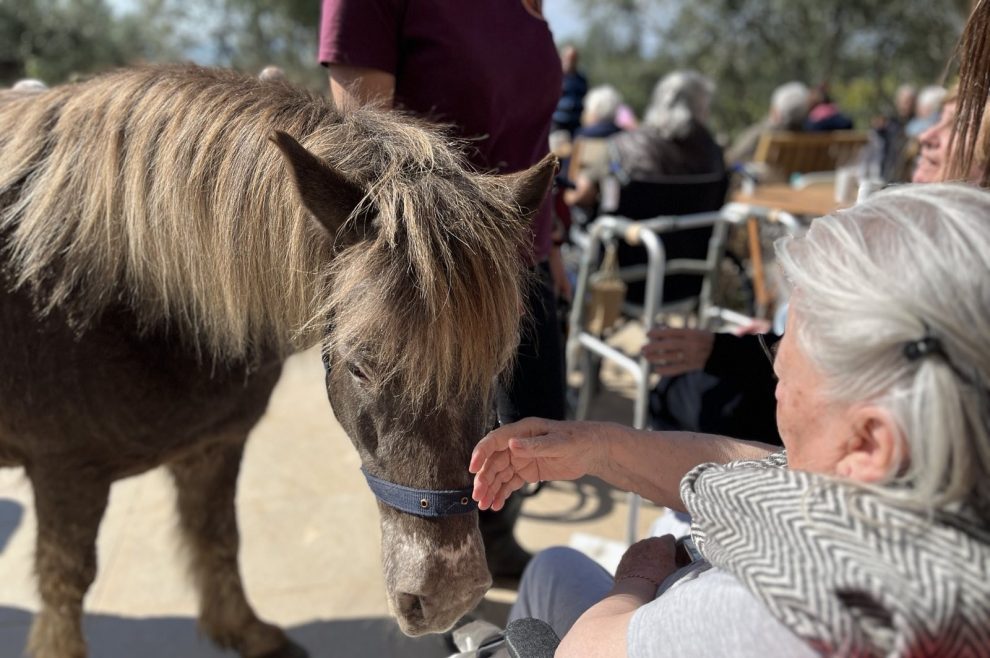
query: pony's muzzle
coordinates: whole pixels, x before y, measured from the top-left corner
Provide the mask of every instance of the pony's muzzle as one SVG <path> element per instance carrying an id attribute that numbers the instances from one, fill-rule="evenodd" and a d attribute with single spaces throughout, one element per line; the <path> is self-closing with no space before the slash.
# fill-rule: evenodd
<path id="1" fill-rule="evenodd" d="M 464 614 L 474 608 L 482 598 L 491 585 L 490 577 L 486 572 L 483 579 L 471 584 L 460 584 L 454 590 L 440 586 L 430 593 L 397 592 L 394 596 L 394 608 L 399 625 L 404 633 L 411 636 L 417 636 L 429 633 L 443 632 L 450 629 Z"/>
<path id="2" fill-rule="evenodd" d="M 402 631 L 408 635 L 413 636 L 446 631 L 478 604 L 492 583 L 475 514 L 439 521 L 418 519 L 402 513 L 383 514 L 383 563 L 390 606 Z"/>

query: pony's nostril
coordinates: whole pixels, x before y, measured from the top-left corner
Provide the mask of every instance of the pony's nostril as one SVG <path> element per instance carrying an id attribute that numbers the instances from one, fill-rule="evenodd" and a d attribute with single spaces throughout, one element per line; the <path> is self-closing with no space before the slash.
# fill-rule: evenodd
<path id="1" fill-rule="evenodd" d="M 419 595 L 407 593 L 398 593 L 397 601 L 400 615 L 408 621 L 423 621 L 424 615 L 422 600 Z"/>

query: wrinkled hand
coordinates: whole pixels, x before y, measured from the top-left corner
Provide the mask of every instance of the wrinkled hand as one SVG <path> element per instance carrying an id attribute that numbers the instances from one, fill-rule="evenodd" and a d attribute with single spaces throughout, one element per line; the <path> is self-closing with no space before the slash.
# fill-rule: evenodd
<path id="1" fill-rule="evenodd" d="M 649 342 L 642 348 L 642 354 L 652 366 L 653 372 L 665 376 L 672 376 L 703 368 L 712 351 L 714 343 L 714 333 L 706 330 L 681 328 L 657 327 L 648 332 Z"/>
<path id="2" fill-rule="evenodd" d="M 642 578 L 658 586 L 672 573 L 677 569 L 675 554 L 676 550 L 675 540 L 673 536 L 668 534 L 660 537 L 653 537 L 638 541 L 628 548 L 621 559 L 616 571 L 615 578 L 616 583 L 629 578 Z"/>
<path id="3" fill-rule="evenodd" d="M 547 480 L 573 480 L 590 472 L 605 459 L 606 447 L 596 423 L 555 421 L 536 418 L 527 419 L 497 428 L 484 437 L 474 449 L 469 466 L 470 472 L 475 473 L 473 497 L 478 503 L 480 509 L 501 509 L 509 495 L 526 484 Z"/>
<path id="4" fill-rule="evenodd" d="M 758 334 L 767 334 L 772 328 L 772 323 L 768 320 L 760 318 L 752 318 L 749 323 L 740 326 L 732 330 L 733 335 L 740 336 Z"/>

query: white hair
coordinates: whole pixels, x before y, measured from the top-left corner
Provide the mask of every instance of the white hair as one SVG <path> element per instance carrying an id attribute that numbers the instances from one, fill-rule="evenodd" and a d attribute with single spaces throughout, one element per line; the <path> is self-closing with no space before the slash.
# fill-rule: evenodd
<path id="1" fill-rule="evenodd" d="M 31 78 L 23 79 L 16 82 L 11 89 L 14 91 L 23 91 L 38 92 L 47 90 L 48 86 L 43 82 L 39 80 Z"/>
<path id="2" fill-rule="evenodd" d="M 916 114 L 921 117 L 927 117 L 939 111 L 947 95 L 947 90 L 940 86 L 933 85 L 924 87 L 918 94 L 916 102 Z"/>
<path id="3" fill-rule="evenodd" d="M 614 120 L 617 111 L 622 102 L 622 98 L 619 92 L 611 85 L 606 84 L 592 88 L 584 98 L 584 115 L 589 123 L 606 120 Z"/>
<path id="4" fill-rule="evenodd" d="M 710 79 L 695 71 L 686 70 L 673 72 L 667 75 L 658 82 L 653 91 L 650 105 L 647 109 L 644 119 L 644 123 L 657 129 L 663 138 L 684 138 L 690 131 L 692 122 L 706 123 L 715 85 Z"/>
<path id="5" fill-rule="evenodd" d="M 803 238 L 784 238 L 775 245 L 783 270 L 796 290 L 791 302 L 798 345 L 825 377 L 828 398 L 838 402 L 870 402 L 882 406 L 895 418 L 905 443 L 907 460 L 875 491 L 907 507 L 935 509 L 977 494 L 990 499 L 990 427 L 990 194 L 978 188 L 958 184 L 906 185 L 874 196 L 855 208 L 816 220 Z M 928 335 L 935 338 L 945 352 L 911 359 L 904 349 Z"/>
<path id="6" fill-rule="evenodd" d="M 791 129 L 800 127 L 807 115 L 810 92 L 808 86 L 798 81 L 791 81 L 776 88 L 771 97 L 771 112 L 776 115 L 776 127 Z"/>

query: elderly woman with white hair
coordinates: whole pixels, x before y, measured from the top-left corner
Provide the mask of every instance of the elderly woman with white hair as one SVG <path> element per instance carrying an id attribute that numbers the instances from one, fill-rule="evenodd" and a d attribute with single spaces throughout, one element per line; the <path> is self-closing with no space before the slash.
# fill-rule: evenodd
<path id="1" fill-rule="evenodd" d="M 612 172 L 622 181 L 654 181 L 672 177 L 707 174 L 725 174 L 725 169 L 721 151 L 707 127 L 715 84 L 696 71 L 677 71 L 667 75 L 657 83 L 642 123 L 637 130 L 615 134 L 609 141 L 609 154 Z M 597 203 L 600 179 L 589 176 L 577 178 L 575 189 L 564 195 L 568 205 L 591 206 Z"/>
<path id="2" fill-rule="evenodd" d="M 777 243 L 778 258 L 794 289 L 787 330 L 776 354 L 778 421 L 785 451 L 717 436 L 642 432 L 611 424 L 526 420 L 494 430 L 477 445 L 471 464 L 479 506 L 499 508 L 508 493 L 528 482 L 594 475 L 660 504 L 691 513 L 693 539 L 702 557 L 686 568 L 679 567 L 671 537 L 653 538 L 631 546 L 613 578 L 570 549 L 553 549 L 535 558 L 524 577 L 514 615 L 542 617 L 563 637 L 557 656 L 976 656 L 990 656 L 990 373 L 990 194 L 972 186 L 936 184 L 896 188 L 853 208 L 816 220 L 805 236 Z"/>
<path id="3" fill-rule="evenodd" d="M 715 86 L 709 79 L 695 71 L 675 71 L 662 78 L 655 87 L 641 126 L 638 130 L 617 135 L 612 141 L 615 164 L 621 177 L 631 180 L 652 180 L 675 176 L 724 173 L 722 152 L 707 127 Z"/>
<path id="4" fill-rule="evenodd" d="M 803 131 L 809 108 L 810 91 L 804 83 L 797 81 L 791 81 L 777 87 L 772 94 L 768 114 L 765 118 L 745 129 L 733 142 L 726 152 L 727 161 L 734 164 L 749 162 L 754 158 L 759 141 L 764 133 L 770 131 Z"/>
<path id="5" fill-rule="evenodd" d="M 584 98 L 584 107 L 581 119 L 581 126 L 575 133 L 575 138 L 604 138 L 621 131 L 620 127 L 615 123 L 616 115 L 622 103 L 622 97 L 616 88 L 611 85 L 606 84 L 592 88 Z"/>

